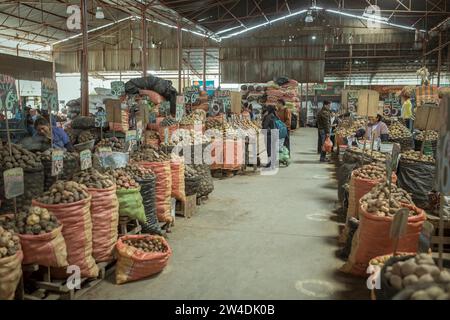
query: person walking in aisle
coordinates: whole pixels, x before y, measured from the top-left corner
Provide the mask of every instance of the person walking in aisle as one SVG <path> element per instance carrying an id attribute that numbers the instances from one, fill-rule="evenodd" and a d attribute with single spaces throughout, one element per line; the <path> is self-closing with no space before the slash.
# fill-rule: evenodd
<path id="1" fill-rule="evenodd" d="M 326 139 L 330 134 L 331 124 L 331 103 L 328 101 L 324 101 L 322 108 L 317 115 L 318 138 L 318 150 L 320 150 L 320 162 L 327 162 L 326 156 L 326 152 L 322 151 L 322 147 Z"/>
<path id="2" fill-rule="evenodd" d="M 285 102 L 283 99 L 279 99 L 277 103 L 277 110 L 276 114 L 281 121 L 285 124 L 288 130 L 288 135 L 285 139 L 284 141 L 284 145 L 289 151 L 290 153 L 290 135 L 292 120 L 292 113 L 290 109 L 289 109 L 285 106 Z"/>
<path id="3" fill-rule="evenodd" d="M 272 163 L 271 154 L 272 156 L 271 134 L 271 130 L 276 129 L 276 127 L 275 122 L 277 118 L 276 115 L 276 110 L 275 106 L 269 105 L 268 105 L 263 113 L 262 124 L 262 129 L 266 129 L 266 136 L 265 134 L 266 142 L 266 149 L 269 162 L 266 166 L 266 167 L 270 167 Z"/>

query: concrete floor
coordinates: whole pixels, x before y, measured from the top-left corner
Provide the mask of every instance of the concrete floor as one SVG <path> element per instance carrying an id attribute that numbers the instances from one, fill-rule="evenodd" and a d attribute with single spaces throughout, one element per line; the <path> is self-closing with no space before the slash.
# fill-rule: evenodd
<path id="1" fill-rule="evenodd" d="M 317 129 L 302 129 L 296 131 L 291 138 L 291 146 L 293 162 L 288 168 L 281 168 L 278 174 L 274 176 L 246 175 L 215 181 L 215 189 L 207 203 L 199 207 L 196 215 L 190 219 L 178 218 L 169 238 L 173 253 L 169 264 L 162 273 L 148 279 L 122 285 L 115 285 L 113 278 L 106 280 L 83 297 L 85 299 L 369 299 L 369 292 L 365 287 L 365 280 L 347 276 L 336 271 L 344 262 L 336 258 L 338 226 L 334 212 L 337 196 L 334 164 L 319 164 L 316 149 Z"/>

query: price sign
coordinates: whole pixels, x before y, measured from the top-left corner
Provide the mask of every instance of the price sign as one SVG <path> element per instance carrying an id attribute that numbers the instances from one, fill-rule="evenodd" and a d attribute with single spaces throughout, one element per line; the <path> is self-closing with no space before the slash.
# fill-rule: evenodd
<path id="1" fill-rule="evenodd" d="M 57 82 L 54 80 L 50 78 L 42 78 L 41 81 L 41 99 L 42 103 L 41 108 L 44 110 L 58 110 L 58 97 Z"/>
<path id="2" fill-rule="evenodd" d="M 24 192 L 24 181 L 23 176 L 24 178 L 23 169 L 21 168 L 12 168 L 14 169 L 5 170 L 3 173 L 4 180 L 5 198 L 10 199 L 22 195 Z"/>
<path id="3" fill-rule="evenodd" d="M 169 139 L 169 130 L 168 128 L 164 128 L 164 142 L 167 146 Z"/>
<path id="4" fill-rule="evenodd" d="M 112 151 L 111 147 L 100 147 L 97 149 L 97 153 L 100 163 L 100 165 L 104 168 L 106 168 L 110 166 L 110 162 L 108 161 L 112 155 Z"/>
<path id="5" fill-rule="evenodd" d="M 176 103 L 176 121 L 180 121 L 182 118 L 183 117 L 185 108 L 184 103 L 184 96 L 177 96 Z"/>
<path id="6" fill-rule="evenodd" d="M 52 153 L 52 176 L 56 176 L 62 173 L 63 169 L 63 160 L 64 154 L 63 150 L 53 150 Z"/>
<path id="7" fill-rule="evenodd" d="M 136 138 L 137 136 L 137 131 L 135 130 L 128 130 L 126 134 L 125 141 L 127 146 L 127 150 L 128 152 L 132 152 L 134 150 L 134 146 L 136 146 L 137 142 Z"/>
<path id="8" fill-rule="evenodd" d="M 15 79 L 7 75 L 0 74 L 0 111 L 3 112 L 6 106 L 6 111 L 13 112 L 18 106 L 18 99 L 15 81 Z"/>
<path id="9" fill-rule="evenodd" d="M 398 239 L 402 237 L 406 232 L 407 228 L 407 224 L 409 215 L 409 209 L 404 208 L 399 210 L 398 210 L 393 219 L 390 230 L 390 238 L 394 239 Z"/>
<path id="10" fill-rule="evenodd" d="M 98 112 L 97 112 L 95 116 L 95 127 L 100 128 L 102 128 L 106 126 L 106 113 L 102 111 Z"/>
<path id="11" fill-rule="evenodd" d="M 92 155 L 90 150 L 84 150 L 80 152 L 80 158 L 81 170 L 86 170 L 92 167 Z"/>
<path id="12" fill-rule="evenodd" d="M 112 95 L 119 96 L 121 96 L 125 94 L 125 83 L 122 81 L 114 81 L 112 82 L 111 83 L 111 91 Z"/>

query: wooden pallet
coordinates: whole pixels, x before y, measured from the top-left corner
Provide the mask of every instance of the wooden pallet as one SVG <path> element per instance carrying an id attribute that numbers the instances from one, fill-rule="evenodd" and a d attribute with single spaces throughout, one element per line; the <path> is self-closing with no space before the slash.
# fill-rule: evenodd
<path id="1" fill-rule="evenodd" d="M 431 239 L 431 243 L 432 251 L 434 252 L 438 252 L 439 244 L 442 243 L 444 248 L 444 252 L 449 253 L 450 253 L 450 221 L 444 221 L 443 232 L 444 235 L 442 239 L 440 239 L 439 234 L 439 228 L 440 230 L 439 221 L 439 217 L 431 214 L 427 214 L 427 219 L 434 227 L 434 234 Z"/>
<path id="2" fill-rule="evenodd" d="M 94 278 L 81 278 L 79 288 L 72 288 L 68 285 L 67 280 L 53 279 L 51 277 L 51 273 L 50 268 L 41 266 L 36 269 L 36 265 L 28 266 L 23 267 L 24 272 L 30 271 L 34 272 L 39 270 L 43 271 L 42 279 L 35 279 L 32 274 L 25 281 L 37 289 L 34 292 L 22 295 L 24 300 L 73 300 L 78 299 L 91 290 L 107 277 L 115 271 L 115 261 L 103 262 L 97 264 L 99 271 L 98 277 Z"/>
<path id="3" fill-rule="evenodd" d="M 186 218 L 190 218 L 194 215 L 196 211 L 197 201 L 197 195 L 195 194 L 190 196 L 186 196 L 186 201 L 184 202 L 178 201 L 176 202 L 175 213 L 177 215 L 182 216 Z"/>

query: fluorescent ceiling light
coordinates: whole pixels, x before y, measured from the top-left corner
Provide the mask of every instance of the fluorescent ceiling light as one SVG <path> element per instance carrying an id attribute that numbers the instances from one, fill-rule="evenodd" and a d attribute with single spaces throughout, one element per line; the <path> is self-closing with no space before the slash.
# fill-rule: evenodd
<path id="1" fill-rule="evenodd" d="M 307 12 L 307 10 L 299 10 L 301 11 L 294 12 L 290 14 L 286 15 L 276 19 L 271 20 L 267 22 L 250 27 L 248 27 L 248 28 L 231 34 L 223 36 L 222 39 L 225 39 L 230 38 L 249 31 L 265 26 L 266 26 L 275 22 L 289 18 Z"/>
<path id="2" fill-rule="evenodd" d="M 215 33 L 217 34 L 221 34 L 229 31 L 234 30 L 238 28 L 239 28 L 243 27 L 241 25 L 233 27 L 218 31 L 218 32 Z"/>
<path id="3" fill-rule="evenodd" d="M 316 36 L 314 35 L 310 38 L 312 38 L 312 40 L 316 40 Z"/>
<path id="4" fill-rule="evenodd" d="M 340 11 L 330 9 L 326 9 L 326 11 L 332 13 L 340 15 L 354 18 L 361 19 L 368 21 L 375 21 L 380 23 L 381 24 L 387 25 L 403 29 L 415 31 L 417 29 L 416 28 L 409 26 L 401 25 L 393 23 L 392 23 L 379 19 L 367 18 L 369 17 L 355 15 L 348 13 Z M 421 32 L 427 32 L 424 30 L 418 30 Z"/>

